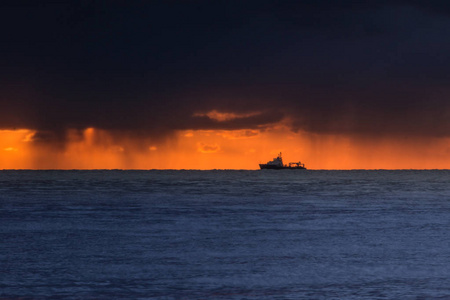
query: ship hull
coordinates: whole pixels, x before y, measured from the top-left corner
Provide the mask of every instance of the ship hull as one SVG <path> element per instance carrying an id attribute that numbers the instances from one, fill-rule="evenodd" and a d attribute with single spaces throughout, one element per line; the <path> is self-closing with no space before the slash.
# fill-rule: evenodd
<path id="1" fill-rule="evenodd" d="M 279 166 L 264 164 L 259 164 L 261 170 L 262 169 L 271 169 L 275 170 L 288 169 L 301 169 L 306 170 L 306 168 L 305 167 L 297 166 L 293 167 L 285 166 Z"/>

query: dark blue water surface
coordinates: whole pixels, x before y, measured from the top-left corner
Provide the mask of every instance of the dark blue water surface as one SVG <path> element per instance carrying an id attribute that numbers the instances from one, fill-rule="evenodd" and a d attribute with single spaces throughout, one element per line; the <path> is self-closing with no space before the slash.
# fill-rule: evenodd
<path id="1" fill-rule="evenodd" d="M 264 171 L 0 171 L 0 298 L 28 299 L 254 299 L 450 299 L 450 171 L 337 171 L 268 170 Z"/>

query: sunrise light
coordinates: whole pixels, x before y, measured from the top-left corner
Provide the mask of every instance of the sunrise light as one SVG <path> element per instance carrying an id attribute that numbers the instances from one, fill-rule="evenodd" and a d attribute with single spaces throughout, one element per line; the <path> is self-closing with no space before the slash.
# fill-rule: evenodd
<path id="1" fill-rule="evenodd" d="M 446 159 L 450 152 L 450 138 L 426 138 L 413 140 L 388 138 L 369 140 L 359 136 L 352 137 L 341 135 L 322 135 L 292 131 L 284 125 L 280 124 L 263 130 L 254 129 L 232 130 L 181 130 L 169 139 L 155 141 L 131 137 L 126 134 L 92 128 L 81 130 L 67 130 L 64 146 L 57 146 L 52 142 L 44 142 L 32 139 L 36 131 L 25 129 L 0 131 L 0 168 L 5 169 L 178 169 L 257 169 L 259 163 L 266 162 L 282 151 L 285 161 L 302 161 L 310 169 L 437 169 L 450 168 L 450 162 Z"/>

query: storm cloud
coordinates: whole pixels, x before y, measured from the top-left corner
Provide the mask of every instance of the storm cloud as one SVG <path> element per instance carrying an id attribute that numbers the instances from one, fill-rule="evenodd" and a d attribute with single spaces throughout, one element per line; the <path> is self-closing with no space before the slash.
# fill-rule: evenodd
<path id="1" fill-rule="evenodd" d="M 107 1 L 68 1 L 61 3 L 50 1 L 11 1 L 0 4 L 1 61 L 0 112 L 0 129 L 29 128 L 40 131 L 36 138 L 61 138 L 66 129 L 96 128 L 127 131 L 150 136 L 166 136 L 175 130 L 196 129 L 256 129 L 289 119 L 292 131 L 375 136 L 450 136 L 450 55 L 450 5 L 443 1 L 369 1 L 363 3 L 351 1 L 159 1 L 113 2 Z M 205 115 L 212 111 L 246 116 L 219 121 Z"/>

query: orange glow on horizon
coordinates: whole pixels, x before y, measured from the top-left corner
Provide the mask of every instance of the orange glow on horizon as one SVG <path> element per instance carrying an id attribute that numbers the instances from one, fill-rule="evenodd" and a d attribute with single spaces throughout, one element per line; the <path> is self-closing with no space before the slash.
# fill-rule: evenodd
<path id="1" fill-rule="evenodd" d="M 32 154 L 31 145 L 32 138 L 36 132 L 32 130 L 22 129 L 17 130 L 0 130 L 0 169 L 21 169 L 28 168 L 31 164 Z"/>
<path id="2" fill-rule="evenodd" d="M 295 133 L 280 124 L 263 130 L 189 130 L 179 131 L 169 138 L 159 140 L 131 137 L 126 134 L 91 128 L 82 131 L 67 130 L 66 141 L 63 147 L 33 140 L 36 131 L 27 129 L 13 130 L 0 130 L 0 169 L 258 169 L 258 164 L 267 162 L 281 152 L 285 163 L 301 160 L 310 169 L 450 169 L 450 138 L 418 138 L 414 139 L 353 137 L 340 135 L 321 135 L 302 132 Z"/>

